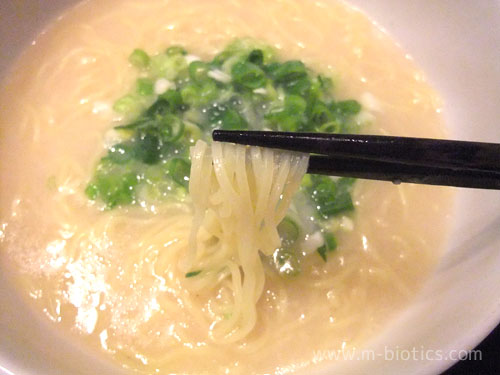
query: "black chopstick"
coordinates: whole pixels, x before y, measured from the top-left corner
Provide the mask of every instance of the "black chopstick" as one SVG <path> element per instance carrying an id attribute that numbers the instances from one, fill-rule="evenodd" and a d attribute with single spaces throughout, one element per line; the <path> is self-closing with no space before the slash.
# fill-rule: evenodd
<path id="1" fill-rule="evenodd" d="M 252 131 L 234 131 L 214 130 L 213 140 L 311 153 L 308 169 L 308 173 L 342 176 L 370 179 L 438 185 L 491 189 L 500 189 L 500 144 L 416 138 L 362 135 Z"/>
<path id="2" fill-rule="evenodd" d="M 492 189 L 500 189 L 500 172 L 490 171 L 433 166 L 414 165 L 395 162 L 362 159 L 350 157 L 336 156 L 326 156 L 312 155 L 309 160 L 308 173 L 315 174 L 324 174 L 328 175 L 390 181 L 394 183 L 412 183 L 473 188 Z"/>

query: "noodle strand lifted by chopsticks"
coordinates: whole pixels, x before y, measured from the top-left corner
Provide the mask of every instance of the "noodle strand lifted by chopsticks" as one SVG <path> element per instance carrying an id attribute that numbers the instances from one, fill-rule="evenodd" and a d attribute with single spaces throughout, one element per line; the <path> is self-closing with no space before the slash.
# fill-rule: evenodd
<path id="1" fill-rule="evenodd" d="M 242 339 L 253 329 L 257 320 L 256 305 L 263 291 L 265 278 L 260 253 L 268 255 L 282 244 L 276 228 L 284 217 L 293 195 L 298 188 L 307 168 L 309 155 L 214 142 L 210 148 L 204 141 L 199 141 L 191 150 L 192 167 L 189 187 L 194 209 L 193 225 L 191 230 L 189 251 L 181 265 L 190 277 L 186 279 L 187 287 L 193 291 L 218 287 L 230 278 L 231 283 L 226 283 L 231 292 L 225 294 L 223 305 L 227 306 L 224 314 L 217 315 L 211 326 L 210 335 L 214 341 L 234 342 Z"/>

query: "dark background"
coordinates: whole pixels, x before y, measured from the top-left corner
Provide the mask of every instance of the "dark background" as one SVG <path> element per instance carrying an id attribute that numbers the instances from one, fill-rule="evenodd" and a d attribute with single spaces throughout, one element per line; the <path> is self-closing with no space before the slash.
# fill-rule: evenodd
<path id="1" fill-rule="evenodd" d="M 451 368 L 444 372 L 442 375 L 495 375 L 500 374 L 500 325 L 498 325 L 493 332 L 474 349 L 482 351 L 482 360 L 464 360 L 457 363 Z"/>

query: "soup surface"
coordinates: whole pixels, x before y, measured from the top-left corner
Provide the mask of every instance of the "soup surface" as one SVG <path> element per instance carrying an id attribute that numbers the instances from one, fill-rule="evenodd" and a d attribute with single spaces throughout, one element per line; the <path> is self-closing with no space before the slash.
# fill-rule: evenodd
<path id="1" fill-rule="evenodd" d="M 327 361 L 326 351 L 361 346 L 413 298 L 439 258 L 449 218 L 452 198 L 448 188 L 358 180 L 354 189 L 355 213 L 337 221 L 339 247 L 326 263 L 319 257 L 308 257 L 299 276 L 291 280 L 269 275 L 257 305 L 258 317 L 256 327 L 247 337 L 234 343 L 213 342 L 205 315 L 211 308 L 211 299 L 187 291 L 183 285 L 185 276 L 177 267 L 181 255 L 186 251 L 193 212 L 188 203 L 100 210 L 83 193 L 108 140 L 106 134 L 117 118 L 110 105 L 131 88 L 138 75 L 126 58 L 136 46 L 155 54 L 176 43 L 208 60 L 236 37 L 254 37 L 276 47 L 283 59 L 300 59 L 315 70 L 334 77 L 336 97 L 360 99 L 366 111 L 365 133 L 444 138 L 439 98 L 407 55 L 363 14 L 335 1 L 263 0 L 168 0 L 89 0 L 72 9 L 54 23 L 23 54 L 0 90 L 0 259 L 2 269 L 16 267 L 15 282 L 31 304 L 71 338 L 95 349 L 96 355 L 111 357 L 120 365 L 148 373 L 229 373 L 234 374 L 289 373 Z"/>

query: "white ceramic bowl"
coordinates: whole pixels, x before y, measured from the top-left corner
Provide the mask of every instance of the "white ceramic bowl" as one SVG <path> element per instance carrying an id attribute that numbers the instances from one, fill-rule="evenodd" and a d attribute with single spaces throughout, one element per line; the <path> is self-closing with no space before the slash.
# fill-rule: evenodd
<path id="1" fill-rule="evenodd" d="M 346 374 L 436 374 L 451 366 L 461 350 L 472 349 L 500 322 L 500 191 L 463 190 L 458 192 L 455 218 L 448 250 L 438 269 L 414 303 L 366 347 L 374 352 L 364 361 L 343 361 L 320 370 L 321 374 L 339 373 Z M 392 0 L 351 0 L 350 2 L 366 12 L 389 32 L 416 61 L 445 100 L 445 112 L 448 125 L 455 139 L 500 142 L 500 4 L 499 0 L 464 1 L 448 0 L 416 2 Z M 121 371 L 97 360 L 61 338 L 41 317 L 36 316 L 25 307 L 21 299 L 6 281 L 5 270 L 0 270 L 0 375 L 117 374 Z M 14 0 L 0 0 L 0 78 L 23 48 L 28 45 L 47 22 L 77 0 L 27 0 L 22 2 Z"/>

